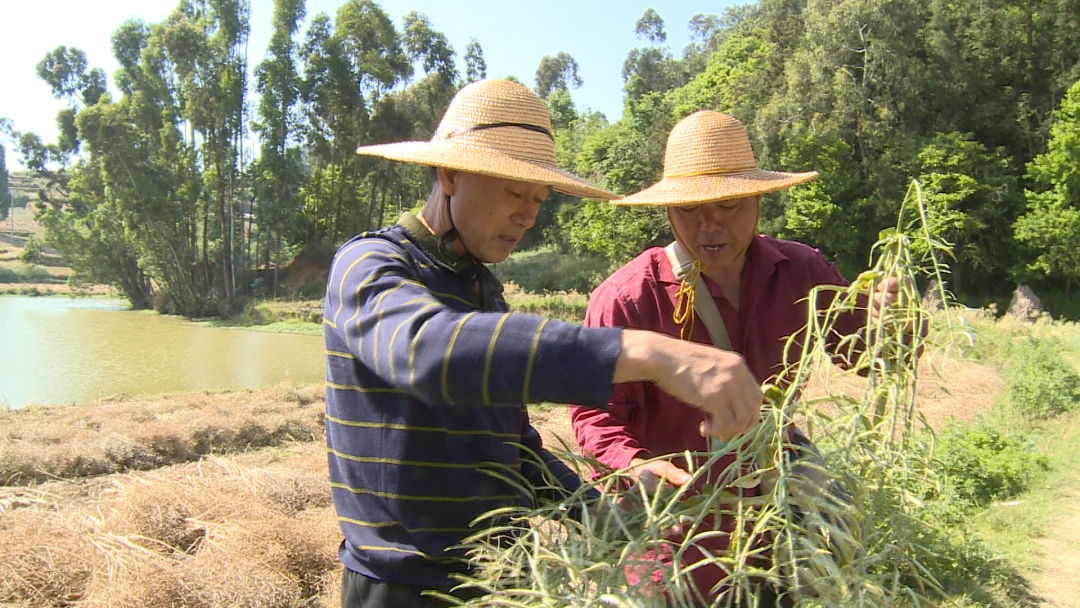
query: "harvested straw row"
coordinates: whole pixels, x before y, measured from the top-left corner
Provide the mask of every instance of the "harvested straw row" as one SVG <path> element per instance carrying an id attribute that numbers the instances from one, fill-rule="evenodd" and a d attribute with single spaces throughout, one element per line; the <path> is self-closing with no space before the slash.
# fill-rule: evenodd
<path id="1" fill-rule="evenodd" d="M 283 607 L 330 605 L 341 582 L 335 553 L 341 536 L 333 512 L 325 479 L 313 472 L 326 464 L 320 447 L 309 445 L 298 449 L 298 456 L 275 462 L 281 455 L 251 454 L 237 458 L 213 457 L 156 471 L 113 477 L 111 485 L 94 500 L 82 504 L 30 502 L 0 514 L 0 554 L 6 555 L 0 580 L 0 605 L 135 607 L 180 606 L 202 608 L 233 606 Z M 248 466 L 240 461 L 262 459 L 264 466 Z"/>
<path id="2" fill-rule="evenodd" d="M 312 441 L 323 437 L 323 387 L 296 387 L 283 384 L 272 388 L 221 393 L 201 393 L 138 399 L 122 398 L 95 403 L 46 408 L 34 407 L 0 412 L 0 484 L 12 485 L 136 470 L 146 470 L 177 463 L 190 462 L 208 454 L 231 453 L 297 441 Z"/>

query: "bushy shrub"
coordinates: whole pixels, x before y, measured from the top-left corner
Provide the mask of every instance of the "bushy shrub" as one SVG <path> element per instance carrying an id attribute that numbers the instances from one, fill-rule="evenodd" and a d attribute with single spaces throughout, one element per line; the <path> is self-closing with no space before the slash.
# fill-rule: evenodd
<path id="1" fill-rule="evenodd" d="M 324 297 L 326 290 L 326 280 L 302 284 L 297 290 L 297 297 L 305 299 L 320 299 Z"/>
<path id="2" fill-rule="evenodd" d="M 31 236 L 25 243 L 18 257 L 22 261 L 27 264 L 40 264 L 44 261 L 45 253 L 45 244 L 40 240 Z"/>
<path id="3" fill-rule="evenodd" d="M 941 434 L 937 443 L 936 456 L 950 485 L 959 497 L 976 505 L 982 505 L 1018 494 L 1026 489 L 1031 475 L 1038 470 L 1048 470 L 1049 464 L 1045 457 L 1036 455 L 1032 446 L 1023 441 L 1003 435 L 996 429 L 985 425 L 967 426 L 953 423 L 949 425 Z"/>
<path id="4" fill-rule="evenodd" d="M 1045 341 L 1029 340 L 1018 347 L 1011 356 L 1012 361 L 1007 373 L 1007 378 L 1010 383 L 1007 395 L 1008 402 L 1023 416 L 1033 418 L 1047 418 L 1073 409 L 1077 404 L 1080 385 L 1080 374 L 1064 360 L 1053 346 Z"/>

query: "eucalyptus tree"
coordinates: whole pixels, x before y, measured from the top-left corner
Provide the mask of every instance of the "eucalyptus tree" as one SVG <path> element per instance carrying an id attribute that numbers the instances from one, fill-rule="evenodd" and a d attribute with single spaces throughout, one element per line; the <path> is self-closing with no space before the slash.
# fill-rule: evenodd
<path id="1" fill-rule="evenodd" d="M 579 67 L 577 61 L 568 53 L 560 50 L 555 56 L 546 55 L 542 57 L 535 74 L 535 90 L 540 97 L 545 99 L 554 91 L 559 89 L 567 91 L 571 88 L 579 88 L 584 83 L 578 73 Z"/>
<path id="2" fill-rule="evenodd" d="M 275 0 L 272 24 L 272 33 L 265 59 L 255 69 L 256 89 L 260 95 L 258 110 L 259 117 L 254 126 L 261 136 L 260 156 L 256 168 L 256 191 L 267 194 L 259 197 L 259 225 L 275 236 L 273 245 L 275 258 L 272 288 L 272 294 L 277 296 L 283 233 L 286 228 L 296 224 L 296 210 L 293 204 L 294 195 L 302 176 L 297 146 L 300 118 L 297 105 L 300 94 L 300 79 L 296 65 L 297 46 L 293 38 L 305 13 L 305 0 Z"/>
<path id="3" fill-rule="evenodd" d="M 101 68 L 88 69 L 86 54 L 79 48 L 61 45 L 57 47 L 36 64 L 35 69 L 37 76 L 48 84 L 55 98 L 66 101 L 72 106 L 77 107 L 93 105 L 107 91 L 105 73 Z"/>
<path id="4" fill-rule="evenodd" d="M 394 139 L 392 130 L 381 124 L 378 110 L 387 94 L 400 84 L 405 83 L 412 71 L 410 56 L 404 47 L 402 37 L 387 14 L 372 0 L 348 0 L 336 13 L 335 33 L 349 62 L 354 87 L 359 87 L 365 109 L 356 134 L 343 140 L 349 144 L 349 163 L 354 192 L 360 192 L 362 180 L 368 193 L 368 211 L 365 224 L 371 226 L 374 206 L 389 177 L 386 163 L 370 157 L 360 158 L 352 153 L 359 142 L 377 143 Z M 425 18 L 416 18 L 411 40 L 415 45 L 413 49 L 424 56 L 425 62 L 430 61 L 433 68 L 446 70 L 447 56 L 452 67 L 452 50 L 441 34 L 436 35 Z M 357 232 L 361 224 L 359 200 L 353 199 L 349 207 L 349 234 Z"/>
<path id="5" fill-rule="evenodd" d="M 411 107 L 416 112 L 414 132 L 399 133 L 404 137 L 410 137 L 414 134 L 421 138 L 430 138 L 447 105 L 457 89 L 458 77 L 455 61 L 455 51 L 444 34 L 434 29 L 427 16 L 412 10 L 403 19 L 402 38 L 407 55 L 414 66 L 419 66 L 425 75 L 416 82 L 412 97 L 420 103 Z M 377 126 L 381 136 L 372 137 L 372 141 L 380 141 L 384 137 L 393 137 L 395 130 Z M 381 119 L 378 110 L 373 116 L 373 124 Z"/>
<path id="6" fill-rule="evenodd" d="M 402 47 L 400 35 L 385 12 L 371 0 L 349 0 L 338 9 L 334 23 L 325 15 L 317 15 L 309 29 L 301 52 L 304 62 L 304 106 L 309 125 L 308 139 L 313 155 L 318 162 L 304 191 L 306 206 L 315 208 L 316 226 L 322 226 L 331 242 L 337 242 L 340 236 L 355 230 L 358 224 L 359 193 L 362 189 L 362 178 L 368 178 L 369 202 L 376 196 L 373 161 L 358 159 L 353 150 L 360 141 L 371 141 L 369 134 L 372 111 L 389 91 L 409 75 L 411 68 L 409 60 Z M 348 210 L 348 226 L 344 226 L 342 213 Z"/>
<path id="7" fill-rule="evenodd" d="M 402 39 L 407 58 L 414 64 L 421 63 L 424 73 L 436 73 L 448 83 L 453 83 L 457 78 L 454 49 L 444 34 L 434 29 L 428 17 L 424 14 L 413 10 L 403 17 Z"/>
<path id="8" fill-rule="evenodd" d="M 487 74 L 487 67 L 482 48 L 478 41 L 474 38 L 470 38 L 463 58 L 466 66 L 465 75 L 465 82 L 470 83 L 486 78 Z"/>
<path id="9" fill-rule="evenodd" d="M 204 263 L 208 263 L 209 208 L 216 212 L 217 232 L 220 237 L 219 258 L 223 275 L 220 282 L 223 288 L 225 308 L 231 310 L 235 304 L 233 257 L 233 202 L 229 194 L 237 169 L 239 149 L 236 145 L 236 137 L 241 128 L 245 93 L 246 58 L 242 51 L 249 33 L 249 6 L 246 0 L 205 0 L 182 4 L 166 21 L 163 36 L 167 58 L 175 65 L 182 102 L 182 115 L 196 133 L 200 143 L 200 158 L 206 183 L 204 214 L 202 227 Z"/>
<path id="10" fill-rule="evenodd" d="M 647 46 L 634 48 L 629 51 L 622 67 L 622 74 L 625 91 L 630 98 L 634 99 L 651 92 L 663 93 L 674 87 L 680 86 L 686 81 L 681 64 L 664 44 L 667 39 L 664 19 L 653 9 L 649 8 L 635 24 L 635 34 L 641 40 L 648 42 Z"/>
<path id="11" fill-rule="evenodd" d="M 47 181 L 39 193 L 39 199 L 51 202 L 54 192 L 59 192 L 62 198 L 66 196 L 70 175 L 68 168 L 79 149 L 75 118 L 81 108 L 96 103 L 102 96 L 107 94 L 104 71 L 99 68 L 88 68 L 86 54 L 79 48 L 61 45 L 49 52 L 35 66 L 36 75 L 49 86 L 54 98 L 67 104 L 55 115 L 59 135 L 56 143 L 45 143 L 38 135 L 31 133 L 20 134 L 18 146 L 22 154 L 25 166 Z M 59 205 L 63 202 L 58 200 L 52 202 Z"/>
<path id="12" fill-rule="evenodd" d="M 121 68 L 116 73 L 116 84 L 130 104 L 130 118 L 147 140 L 156 142 L 157 165 L 168 175 L 166 186 L 170 195 L 163 201 L 177 213 L 168 229 L 159 228 L 160 234 L 171 233 L 176 237 L 167 254 L 177 267 L 185 266 L 186 272 L 177 274 L 168 291 L 169 309 L 186 315 L 201 311 L 212 297 L 214 281 L 213 270 L 208 253 L 210 231 L 208 225 L 210 204 L 205 194 L 204 175 L 199 160 L 200 143 L 196 136 L 195 124 L 188 120 L 180 67 L 171 59 L 167 43 L 172 34 L 170 20 L 152 25 L 130 19 L 112 34 L 112 51 Z"/>
<path id="13" fill-rule="evenodd" d="M 336 233 L 336 224 L 331 221 L 331 208 L 334 204 L 334 192 L 339 173 L 338 156 L 341 142 L 334 138 L 340 124 L 355 119 L 354 109 L 363 107 L 359 91 L 335 84 L 347 80 L 348 66 L 333 35 L 333 23 L 326 13 L 318 13 L 313 18 L 300 49 L 301 64 L 304 76 L 301 82 L 301 107 L 304 115 L 303 128 L 311 166 L 311 173 L 301 191 L 310 230 L 310 239 L 315 242 Z M 340 200 L 336 206 L 340 209 Z"/>

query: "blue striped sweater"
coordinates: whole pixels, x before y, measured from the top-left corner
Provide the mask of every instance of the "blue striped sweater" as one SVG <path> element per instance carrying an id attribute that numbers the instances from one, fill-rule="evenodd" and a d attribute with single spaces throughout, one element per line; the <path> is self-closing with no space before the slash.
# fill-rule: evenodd
<path id="1" fill-rule="evenodd" d="M 450 574 L 466 570 L 458 546 L 477 516 L 504 505 L 528 503 L 536 498 L 485 472 L 509 465 L 539 487 L 544 485 L 538 465 L 517 443 L 539 454 L 567 489 L 578 487 L 578 477 L 543 449 L 524 404 L 545 401 L 604 407 L 609 399 L 620 340 L 618 329 L 585 328 L 528 315 L 508 313 L 499 284 L 485 267 L 439 252 L 436 239 L 412 214 L 405 214 L 394 227 L 354 237 L 339 249 L 330 270 L 324 307 L 327 376 L 326 427 L 330 479 L 335 507 L 345 539 L 338 553 L 345 567 L 386 582 L 434 588 L 451 587 Z"/>

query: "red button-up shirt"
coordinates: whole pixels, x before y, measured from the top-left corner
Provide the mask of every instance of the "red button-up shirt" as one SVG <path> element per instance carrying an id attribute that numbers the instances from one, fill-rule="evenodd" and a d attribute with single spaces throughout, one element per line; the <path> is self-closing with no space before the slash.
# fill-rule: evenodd
<path id="1" fill-rule="evenodd" d="M 734 351 L 740 353 L 759 382 L 776 378 L 785 368 L 785 346 L 789 335 L 801 336 L 807 322 L 809 292 L 817 285 L 847 286 L 847 281 L 817 250 L 802 244 L 761 235 L 752 240 L 741 276 L 740 305 L 737 311 L 711 279 L 702 277 L 722 316 Z M 606 411 L 571 406 L 572 421 L 579 446 L 605 465 L 618 469 L 626 468 L 634 457 L 642 458 L 691 451 L 706 452 L 707 442 L 698 429 L 704 414 L 662 391 L 652 383 L 638 382 L 615 385 Z M 590 298 L 585 324 L 590 326 L 647 329 L 679 337 L 681 328 L 673 319 L 679 283 L 662 248 L 652 248 L 639 255 L 596 288 Z M 865 325 L 865 312 L 842 315 L 836 323 L 832 346 L 844 335 L 854 334 Z M 696 568 L 693 579 L 704 595 L 725 576 L 722 568 Z M 690 339 L 702 343 L 712 343 L 704 324 L 696 317 Z M 704 543 L 713 552 L 727 549 L 727 537 L 715 537 Z M 836 293 L 826 291 L 820 295 L 817 310 L 825 309 Z M 712 470 L 718 474 L 731 464 L 733 456 L 719 460 Z M 788 359 L 798 360 L 802 340 L 797 338 Z M 687 563 L 700 559 L 701 553 L 693 549 L 686 553 Z M 730 533 L 734 528 L 734 521 L 721 521 L 719 528 Z M 747 496 L 757 495 L 756 487 L 745 490 Z M 644 572 L 629 575 L 634 584 Z M 645 559 L 657 558 L 650 549 Z"/>
<path id="2" fill-rule="evenodd" d="M 750 245 L 741 277 L 740 306 L 737 311 L 710 278 L 702 277 L 723 318 L 735 353 L 740 353 L 759 383 L 773 378 L 785 369 L 785 345 L 789 336 L 801 334 L 807 322 L 807 295 L 817 285 L 847 286 L 847 281 L 817 250 L 802 244 L 759 235 Z M 708 446 L 698 430 L 703 414 L 664 392 L 651 383 L 638 382 L 615 385 L 606 411 L 571 407 L 572 420 L 579 445 L 603 463 L 614 468 L 625 468 L 633 457 L 645 457 L 691 450 L 704 451 Z M 639 255 L 598 286 L 590 297 L 585 323 L 589 326 L 647 329 L 678 337 L 681 327 L 672 320 L 679 284 L 662 248 L 652 248 Z M 865 323 L 865 313 L 841 315 L 834 329 L 836 341 L 843 335 L 855 334 Z M 710 344 L 709 334 L 700 319 L 695 318 L 690 340 Z M 818 308 L 826 307 L 833 294 L 825 291 Z M 798 360 L 798 339 L 789 359 Z"/>

